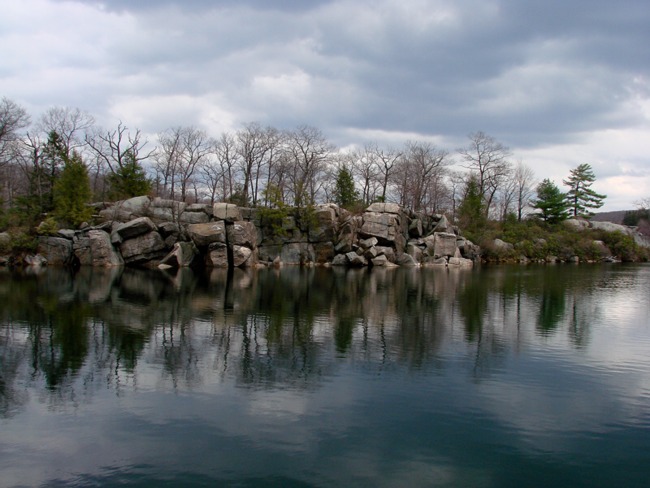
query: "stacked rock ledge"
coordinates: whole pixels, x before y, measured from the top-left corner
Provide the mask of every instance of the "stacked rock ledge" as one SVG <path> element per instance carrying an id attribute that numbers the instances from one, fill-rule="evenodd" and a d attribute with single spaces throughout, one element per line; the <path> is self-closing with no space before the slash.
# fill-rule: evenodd
<path id="1" fill-rule="evenodd" d="M 99 214 L 100 224 L 79 230 L 63 229 L 54 236 L 39 237 L 38 254 L 51 265 L 128 266 L 175 268 L 195 266 L 214 267 L 255 267 L 291 265 L 315 265 L 361 267 L 425 266 L 470 267 L 480 256 L 480 249 L 462 237 L 443 215 L 415 214 L 393 203 L 373 203 L 361 215 L 354 215 L 332 203 L 317 205 L 310 209 L 291 209 L 270 218 L 265 209 L 243 208 L 227 203 L 189 205 L 177 201 L 141 196 L 107 205 Z"/>

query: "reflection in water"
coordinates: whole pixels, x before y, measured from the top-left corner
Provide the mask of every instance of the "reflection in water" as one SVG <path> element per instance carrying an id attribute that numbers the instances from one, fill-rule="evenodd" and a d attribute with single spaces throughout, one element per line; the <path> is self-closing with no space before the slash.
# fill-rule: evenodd
<path id="1" fill-rule="evenodd" d="M 382 478 L 400 484 L 414 469 L 432 470 L 458 483 L 458 465 L 469 483 L 482 462 L 468 460 L 467 452 L 499 452 L 484 444 L 491 437 L 513 452 L 559 452 L 562 439 L 548 436 L 559 426 L 570 432 L 570 423 L 585 423 L 587 431 L 599 430 L 605 413 L 636 419 L 650 418 L 645 400 L 650 397 L 646 362 L 650 341 L 637 327 L 649 318 L 647 299 L 650 269 L 642 266 L 552 266 L 544 267 L 499 267 L 470 270 L 297 268 L 194 272 L 185 268 L 176 272 L 83 268 L 75 274 L 57 268 L 29 274 L 0 269 L 0 417 L 6 421 L 29 413 L 34 401 L 54 412 L 69 412 L 109 394 L 118 401 L 143 402 L 148 406 L 130 420 L 134 430 L 160 443 L 155 419 L 180 440 L 181 425 L 211 453 L 213 438 L 230 445 L 255 438 L 256 446 L 240 446 L 243 453 L 275 452 L 292 446 L 321 460 L 329 457 L 328 445 L 359 445 L 345 462 L 367 464 L 388 456 L 400 467 Z M 214 403 L 202 414 L 202 402 L 217 395 L 220 416 L 234 424 L 214 426 Z M 611 379 L 624 369 L 631 393 Z M 170 421 L 159 412 L 193 412 Z M 151 407 L 144 399 L 171 392 L 179 398 L 156 397 Z M 436 463 L 429 459 L 432 438 L 436 438 Z M 628 321 L 612 321 L 611 315 L 628 313 Z M 184 395 L 194 395 L 192 406 L 183 405 Z M 331 453 L 334 466 L 347 464 Z M 263 485 L 268 468 L 259 467 Z M 214 481 L 210 473 L 191 474 Z M 400 430 L 390 431 L 392 422 L 399 422 Z M 468 423 L 469 412 L 476 416 L 475 424 Z M 491 472 L 497 481 L 507 474 Z M 602 388 L 615 392 L 608 396 L 601 395 Z M 303 426 L 292 423 L 293 418 L 302 418 Z M 527 460 L 517 465 L 525 473 Z"/>
<path id="2" fill-rule="evenodd" d="M 40 380 L 51 391 L 72 386 L 73 379 L 83 373 L 90 382 L 109 377 L 115 388 L 133 380 L 139 361 L 162 366 L 159 373 L 176 387 L 183 381 L 189 388 L 213 373 L 233 378 L 242 385 L 269 387 L 278 382 L 306 386 L 331 373 L 340 355 L 379 368 L 391 364 L 419 370 L 440 366 L 440 344 L 458 339 L 460 330 L 467 349 L 475 348 L 477 372 L 488 370 L 491 363 L 530 340 L 533 330 L 546 336 L 565 332 L 574 346 L 585 346 L 591 316 L 598 297 L 591 292 L 604 268 L 552 267 L 515 269 L 503 267 L 480 271 L 411 269 L 381 270 L 287 268 L 280 270 L 214 270 L 200 275 L 186 268 L 174 273 L 138 270 L 82 268 L 75 276 L 64 270 L 50 269 L 40 274 L 3 272 L 0 292 L 2 300 L 3 411 L 6 415 L 20 398 L 12 396 L 12 384 L 17 381 L 34 383 Z"/>

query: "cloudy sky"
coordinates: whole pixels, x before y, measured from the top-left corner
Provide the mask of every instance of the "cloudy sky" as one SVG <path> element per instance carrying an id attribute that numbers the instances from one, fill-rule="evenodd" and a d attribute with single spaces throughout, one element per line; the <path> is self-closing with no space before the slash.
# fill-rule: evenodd
<path id="1" fill-rule="evenodd" d="M 538 179 L 552 178 L 559 186 L 570 170 L 583 162 L 591 164 L 598 178 L 593 189 L 609 195 L 603 210 L 633 209 L 633 201 L 650 196 L 650 4 L 645 0 L 274 0 L 0 0 L 0 95 L 22 104 L 35 119 L 51 106 L 78 107 L 92 114 L 101 126 L 113 129 L 121 119 L 129 128 L 139 128 L 153 140 L 157 132 L 173 126 L 195 125 L 216 136 L 254 121 L 280 128 L 294 128 L 302 123 L 319 128 L 336 146 L 345 147 L 372 141 L 397 146 L 408 140 L 427 140 L 451 152 L 468 143 L 468 133 L 483 131 L 511 148 L 514 157 L 533 168 Z"/>

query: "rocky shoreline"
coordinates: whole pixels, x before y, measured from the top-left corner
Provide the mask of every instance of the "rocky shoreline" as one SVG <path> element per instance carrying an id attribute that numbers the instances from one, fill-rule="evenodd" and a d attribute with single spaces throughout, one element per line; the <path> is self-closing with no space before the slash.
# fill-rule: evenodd
<path id="1" fill-rule="evenodd" d="M 358 216 L 334 204 L 317 205 L 308 209 L 286 209 L 270 212 L 264 209 L 241 208 L 229 203 L 203 204 L 187 204 L 176 201 L 142 196 L 110 204 L 102 204 L 97 217 L 98 225 L 84 227 L 78 230 L 60 229 L 55 235 L 39 236 L 37 255 L 25 256 L 24 263 L 34 265 L 89 266 L 109 267 L 124 266 L 176 268 L 183 267 L 241 268 L 292 265 L 310 265 L 359 267 L 416 266 L 471 267 L 480 257 L 480 248 L 461 236 L 459 231 L 442 215 L 416 214 L 393 203 L 374 203 Z"/>

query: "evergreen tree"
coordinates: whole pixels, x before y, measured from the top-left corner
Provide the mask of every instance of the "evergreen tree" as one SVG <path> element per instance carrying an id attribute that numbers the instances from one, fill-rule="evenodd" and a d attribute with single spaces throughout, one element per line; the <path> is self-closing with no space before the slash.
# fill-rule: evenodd
<path id="1" fill-rule="evenodd" d="M 546 222 L 553 223 L 561 222 L 569 217 L 568 206 L 566 198 L 566 194 L 562 193 L 558 187 L 548 179 L 544 179 L 537 187 L 537 199 L 531 202 L 532 207 L 541 211 L 537 215 Z"/>
<path id="2" fill-rule="evenodd" d="M 108 177 L 110 188 L 110 197 L 115 200 L 125 199 L 148 194 L 151 190 L 151 182 L 146 176 L 144 170 L 132 151 L 128 151 L 124 158 L 124 163 L 119 167 L 115 173 L 111 173 Z"/>
<path id="3" fill-rule="evenodd" d="M 466 183 L 464 196 L 458 208 L 458 220 L 459 225 L 468 235 L 471 238 L 478 241 L 482 230 L 484 230 L 487 224 L 487 219 L 485 215 L 485 208 L 480 190 L 478 178 L 473 174 Z"/>
<path id="4" fill-rule="evenodd" d="M 594 214 L 588 210 L 599 208 L 603 205 L 603 201 L 606 197 L 606 195 L 599 194 L 590 188 L 595 180 L 595 176 L 591 167 L 589 164 L 581 164 L 576 168 L 571 170 L 569 178 L 562 183 L 570 188 L 566 195 L 569 210 L 573 216 L 582 216 L 587 217 Z"/>
<path id="5" fill-rule="evenodd" d="M 55 182 L 53 194 L 54 196 L 54 213 L 56 217 L 64 221 L 77 226 L 83 222 L 89 220 L 92 216 L 92 210 L 87 204 L 90 200 L 92 193 L 91 191 L 87 168 L 79 154 L 74 150 L 72 155 L 65 158 L 65 163 L 60 175 Z"/>
<path id="6" fill-rule="evenodd" d="M 355 188 L 354 179 L 352 173 L 344 165 L 338 171 L 334 193 L 335 202 L 340 206 L 344 208 L 347 208 L 355 204 L 358 200 L 358 193 Z"/>

